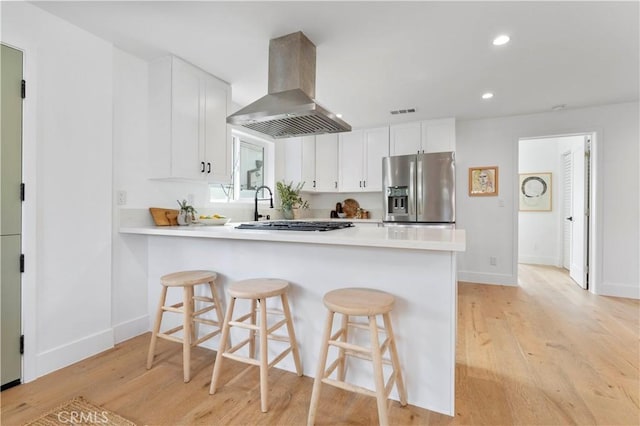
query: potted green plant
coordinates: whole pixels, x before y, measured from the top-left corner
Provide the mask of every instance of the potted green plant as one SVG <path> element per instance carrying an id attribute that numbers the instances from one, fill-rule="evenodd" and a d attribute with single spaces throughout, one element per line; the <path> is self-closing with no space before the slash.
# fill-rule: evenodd
<path id="1" fill-rule="evenodd" d="M 304 182 L 298 183 L 294 188 L 293 182 L 287 183 L 284 181 L 280 181 L 276 183 L 276 188 L 280 201 L 283 212 L 284 219 L 293 219 L 295 215 L 294 212 L 297 209 L 305 209 L 309 207 L 308 202 L 302 199 L 300 192 L 304 186 Z"/>
<path id="2" fill-rule="evenodd" d="M 196 209 L 192 206 L 187 203 L 187 200 L 177 200 L 180 207 L 180 211 L 178 215 L 177 220 L 179 225 L 188 225 L 195 220 L 195 213 L 197 213 Z"/>

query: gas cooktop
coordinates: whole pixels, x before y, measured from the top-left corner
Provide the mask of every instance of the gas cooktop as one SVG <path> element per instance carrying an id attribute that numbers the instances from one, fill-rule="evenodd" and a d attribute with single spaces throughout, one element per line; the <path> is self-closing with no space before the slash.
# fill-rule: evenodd
<path id="1" fill-rule="evenodd" d="M 352 222 L 316 221 L 270 221 L 268 222 L 261 222 L 243 223 L 237 226 L 236 229 L 272 230 L 306 231 L 327 231 L 341 229 L 354 226 Z"/>

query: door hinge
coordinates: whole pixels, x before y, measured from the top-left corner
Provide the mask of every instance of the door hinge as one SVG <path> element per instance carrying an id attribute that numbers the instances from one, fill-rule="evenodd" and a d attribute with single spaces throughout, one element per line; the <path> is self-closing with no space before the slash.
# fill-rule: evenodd
<path id="1" fill-rule="evenodd" d="M 24 254 L 21 254 L 20 257 L 20 272 L 23 273 L 24 273 L 25 269 L 25 258 Z"/>
<path id="2" fill-rule="evenodd" d="M 24 335 L 21 335 L 20 338 L 20 354 L 24 354 Z"/>
<path id="3" fill-rule="evenodd" d="M 25 200 L 25 185 L 26 184 L 22 183 L 20 185 L 20 198 L 23 203 Z"/>
<path id="4" fill-rule="evenodd" d="M 26 98 L 26 82 L 27 81 L 23 80 L 21 82 L 21 98 L 24 99 Z"/>

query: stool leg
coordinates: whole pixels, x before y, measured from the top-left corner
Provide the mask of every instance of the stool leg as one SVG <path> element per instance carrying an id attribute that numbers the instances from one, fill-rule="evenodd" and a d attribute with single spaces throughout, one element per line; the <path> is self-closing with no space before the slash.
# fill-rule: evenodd
<path id="1" fill-rule="evenodd" d="M 146 369 L 150 369 L 152 366 L 152 364 L 155 353 L 155 349 L 157 341 L 157 336 L 159 332 L 161 324 L 163 313 L 163 309 L 166 298 L 167 292 L 167 286 L 162 286 L 161 294 L 155 321 L 148 353 Z"/>
<path id="2" fill-rule="evenodd" d="M 209 284 L 211 292 L 212 298 L 214 300 L 214 304 L 217 318 L 218 325 L 218 329 L 222 332 L 223 320 L 224 322 L 222 311 L 222 306 L 220 300 L 218 296 L 217 289 L 215 281 L 210 281 Z M 221 349 L 227 349 L 225 346 Z"/>
<path id="3" fill-rule="evenodd" d="M 384 323 L 387 334 L 390 339 L 390 352 L 394 373 L 396 376 L 396 386 L 399 394 L 401 406 L 407 406 L 407 393 L 402 374 L 396 344 L 389 313 L 385 313 L 383 316 Z"/>
<path id="4" fill-rule="evenodd" d="M 346 362 L 345 349 L 341 347 L 339 350 L 339 354 L 338 356 L 339 360 L 337 378 L 341 381 L 345 381 L 346 371 Z M 348 328 L 349 316 L 343 313 L 341 324 L 342 331 L 341 335 L 342 337 L 342 341 L 346 343 L 348 339 Z"/>
<path id="5" fill-rule="evenodd" d="M 195 286 L 190 286 L 190 300 L 189 298 L 190 306 L 190 325 L 191 329 L 190 338 L 190 347 L 196 341 L 199 334 L 199 323 L 194 321 L 196 309 L 195 290 Z"/>
<path id="6" fill-rule="evenodd" d="M 184 382 L 186 383 L 190 381 L 190 357 L 192 325 L 192 308 L 193 286 L 184 286 L 183 291 L 183 368 Z"/>
<path id="7" fill-rule="evenodd" d="M 260 336 L 260 380 L 261 402 L 261 412 L 268 412 L 268 364 L 267 329 L 267 315 L 266 298 L 262 299 L 259 299 L 260 309 L 260 327 L 259 332 Z"/>
<path id="8" fill-rule="evenodd" d="M 250 337 L 249 346 L 249 357 L 253 359 L 257 358 L 256 357 L 256 330 L 249 330 Z M 256 310 L 257 306 L 256 299 L 252 299 L 251 301 L 250 314 L 251 312 L 250 322 L 252 325 L 256 325 Z"/>
<path id="9" fill-rule="evenodd" d="M 371 351 L 373 363 L 373 372 L 376 390 L 376 394 L 379 422 L 381 426 L 388 426 L 387 402 L 383 374 L 382 359 L 378 334 L 378 329 L 375 315 L 369 315 L 369 322 L 371 342 Z"/>
<path id="10" fill-rule="evenodd" d="M 232 297 L 230 300 L 225 316 L 223 324 L 222 333 L 214 365 L 209 393 L 212 395 L 215 394 L 218 380 L 220 375 L 224 351 L 226 351 L 230 328 L 229 322 L 231 321 L 236 298 Z"/>
<path id="11" fill-rule="evenodd" d="M 322 382 L 325 374 L 325 370 L 329 346 L 329 340 L 331 336 L 332 326 L 333 326 L 334 312 L 329 310 L 328 312 L 322 339 L 321 347 L 316 376 L 314 382 L 310 403 L 307 425 L 310 426 L 314 425 L 315 421 L 316 413 L 319 400 Z"/>
<path id="12" fill-rule="evenodd" d="M 283 293 L 281 296 L 283 310 L 285 315 L 287 328 L 291 347 L 296 368 L 297 375 L 302 376 L 303 374 L 297 342 L 293 325 L 292 316 L 290 310 L 287 293 Z"/>

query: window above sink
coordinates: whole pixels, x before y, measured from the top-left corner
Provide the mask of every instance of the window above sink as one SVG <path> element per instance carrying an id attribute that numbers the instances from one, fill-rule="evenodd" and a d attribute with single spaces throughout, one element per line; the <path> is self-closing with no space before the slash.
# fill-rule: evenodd
<path id="1" fill-rule="evenodd" d="M 274 188 L 274 143 L 268 139 L 233 129 L 232 133 L 233 149 L 233 171 L 231 184 L 227 185 L 215 184 L 210 185 L 210 202 L 242 201 L 253 201 L 255 194 L 255 189 L 263 185 Z M 267 194 L 258 194 L 263 199 Z"/>

